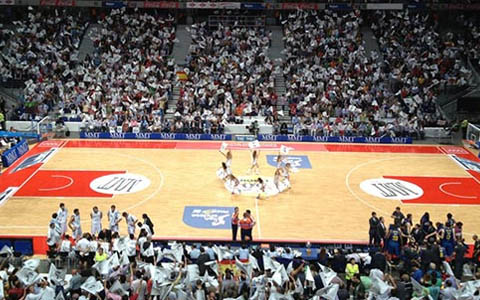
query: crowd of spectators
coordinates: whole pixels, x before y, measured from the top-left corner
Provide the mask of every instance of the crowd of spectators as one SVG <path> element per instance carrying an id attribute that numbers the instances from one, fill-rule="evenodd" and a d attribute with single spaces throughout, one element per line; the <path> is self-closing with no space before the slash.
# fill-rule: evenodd
<path id="1" fill-rule="evenodd" d="M 277 107 L 288 107 L 293 127 L 293 133 L 324 136 L 422 136 L 424 126 L 444 126 L 445 121 L 435 102 L 438 94 L 450 86 L 468 86 L 471 73 L 465 65 L 466 56 L 478 62 L 476 37 L 479 33 L 474 22 L 465 22 L 472 35 L 464 39 L 453 33 L 440 34 L 437 16 L 431 12 L 385 11 L 364 12 L 356 11 L 295 11 L 280 18 L 284 31 L 285 59 L 280 62 L 271 60 L 268 53 L 272 37 L 265 27 L 221 26 L 212 27 L 206 22 L 198 22 L 188 27 L 192 39 L 184 70 L 170 57 L 175 41 L 175 20 L 154 10 L 148 13 L 130 9 L 114 9 L 100 19 L 86 39 L 93 39 L 95 51 L 83 59 L 78 59 L 78 47 L 88 26 L 87 17 L 64 10 L 36 10 L 32 8 L 24 20 L 15 21 L 16 31 L 2 30 L 2 48 L 8 43 L 0 59 L 1 77 L 25 80 L 25 104 L 16 116 L 21 120 L 39 119 L 55 108 L 64 120 L 83 121 L 91 131 L 221 133 L 228 123 L 241 123 L 244 116 L 260 116 L 280 133 L 279 115 L 283 115 L 283 110 L 277 111 Z M 379 51 L 366 51 L 360 27 L 370 26 L 378 42 Z M 175 86 L 180 89 L 176 107 L 170 108 L 174 119 L 164 118 Z M 276 74 L 283 74 L 287 90 L 285 95 L 275 93 Z M 177 77 L 177 70 L 184 72 L 184 77 Z"/>
<path id="2" fill-rule="evenodd" d="M 155 15 L 137 11 L 127 13 L 124 9 L 114 10 L 104 19 L 99 21 L 100 29 L 91 36 L 94 43 L 95 51 L 92 57 L 87 56 L 83 65 L 78 66 L 84 81 L 79 83 L 79 90 L 74 98 L 64 104 L 63 113 L 75 113 L 81 116 L 82 121 L 88 123 L 90 128 L 97 131 L 107 131 L 116 130 L 119 126 L 123 132 L 131 132 L 136 129 L 143 131 L 156 131 L 162 129 L 162 123 L 167 103 L 172 91 L 172 87 L 175 76 L 175 66 L 173 60 L 168 57 L 172 52 L 175 35 L 174 18 L 169 16 Z"/>
<path id="3" fill-rule="evenodd" d="M 25 260 L 21 263 L 15 262 L 13 251 L 6 246 L 0 251 L 0 255 L 4 257 L 0 266 L 0 300 L 3 292 L 5 299 L 193 299 L 255 299 L 259 300 L 300 299 L 326 299 L 330 300 L 363 299 L 444 299 L 449 300 L 478 299 L 480 288 L 479 273 L 477 273 L 480 243 L 474 235 L 474 252 L 472 261 L 466 258 L 467 250 L 462 236 L 461 223 L 448 214 L 443 226 L 438 222 L 434 228 L 428 214 L 423 215 L 416 226 L 409 213 L 406 217 L 398 207 L 392 214 L 393 225 L 383 229 L 386 234 L 380 238 L 375 231 L 383 221 L 374 214 L 370 220 L 371 247 L 365 252 L 344 251 L 337 248 L 329 249 L 307 246 L 304 254 L 296 249 L 271 245 L 266 248 L 245 243 L 240 246 L 205 244 L 157 243 L 152 240 L 153 224 L 147 220 L 149 216 L 144 215 L 144 224 L 138 223 L 141 232 L 136 236 L 130 220 L 137 220 L 124 213 L 130 235 L 121 237 L 118 233 L 120 222 L 113 222 L 109 229 L 102 229 L 96 236 L 87 232 L 73 240 L 66 231 L 62 237 L 52 231 L 63 231 L 56 214 L 51 219 L 48 243 L 51 262 L 48 273 L 38 274 L 40 259 Z M 74 269 L 66 276 L 67 266 Z"/>
<path id="4" fill-rule="evenodd" d="M 36 10 L 30 8 L 23 19 L 13 22 L 13 31 L 8 29 L 10 40 L 0 56 L 0 73 L 3 81 L 14 79 L 24 81 L 26 86 L 24 90 L 23 105 L 18 113 L 18 119 L 23 120 L 39 119 L 54 108 L 55 104 L 73 96 L 73 92 L 69 90 L 66 84 L 73 75 L 72 70 L 78 62 L 78 49 L 88 24 L 86 17 L 81 13 L 58 9 L 48 10 Z"/>
<path id="5" fill-rule="evenodd" d="M 407 109 L 405 113 L 416 118 L 425 125 L 436 125 L 442 117 L 436 106 L 435 100 L 439 92 L 451 86 L 466 86 L 471 75 L 471 71 L 466 68 L 463 54 L 465 53 L 463 39 L 458 39 L 451 32 L 441 36 L 439 30 L 439 23 L 438 16 L 430 12 L 426 13 L 398 12 L 376 12 L 373 18 L 372 28 L 377 38 L 385 62 L 386 70 L 393 81 L 393 92 L 399 93 L 399 100 Z"/>
<path id="6" fill-rule="evenodd" d="M 242 116 L 274 116 L 271 108 L 277 97 L 274 90 L 274 64 L 268 56 L 268 50 L 271 40 L 270 34 L 263 28 L 250 28 L 238 26 L 227 27 L 220 24 L 214 29 L 205 22 L 194 24 L 188 28 L 192 37 L 192 41 L 187 58 L 186 80 L 180 82 L 180 95 L 175 110 L 174 128 L 176 132 L 213 133 L 221 133 L 225 124 L 239 122 Z"/>
<path id="7" fill-rule="evenodd" d="M 387 90 L 381 76 L 383 76 L 375 56 L 367 57 L 362 41 L 360 30 L 363 20 L 359 12 L 339 13 L 331 11 L 320 12 L 312 11 L 297 11 L 288 15 L 282 22 L 284 26 L 284 36 L 286 52 L 286 59 L 283 65 L 283 73 L 286 81 L 287 97 L 294 127 L 294 133 L 299 134 L 324 135 L 328 136 L 349 135 L 377 135 L 383 135 L 388 128 L 375 126 L 374 120 L 379 122 L 382 103 L 380 99 Z"/>
<path id="8" fill-rule="evenodd" d="M 287 96 L 295 132 L 314 135 L 351 135 L 394 136 L 421 135 L 424 126 L 436 126 L 445 124 L 443 117 L 437 107 L 435 101 L 439 89 L 449 86 L 466 86 L 472 73 L 465 67 L 462 55 L 465 51 L 463 41 L 455 39 L 453 34 L 447 34 L 443 40 L 438 32 L 438 21 L 429 13 L 395 12 L 377 11 L 372 15 L 362 14 L 358 11 L 345 13 L 331 11 L 317 12 L 298 11 L 287 16 L 283 21 L 287 56 L 283 70 L 287 85 Z M 372 51 L 370 55 L 366 53 L 360 30 L 366 16 L 371 25 L 372 30 L 378 42 L 380 52 Z"/>

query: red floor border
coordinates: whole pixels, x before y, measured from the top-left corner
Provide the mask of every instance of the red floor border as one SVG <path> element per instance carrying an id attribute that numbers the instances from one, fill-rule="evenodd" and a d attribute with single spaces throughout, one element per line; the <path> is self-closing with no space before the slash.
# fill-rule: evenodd
<path id="1" fill-rule="evenodd" d="M 94 140 L 83 139 L 79 140 L 68 140 L 64 148 L 120 148 L 143 149 L 175 149 L 208 150 L 219 149 L 222 143 L 226 142 L 235 150 L 249 149 L 247 142 L 225 141 L 183 141 L 171 140 L 165 141 L 133 140 Z M 445 154 L 437 145 L 402 145 L 370 144 L 324 143 L 306 143 L 284 142 L 261 142 L 261 149 L 271 150 L 275 150 L 279 149 L 281 145 L 287 145 L 295 150 L 300 151 L 333 152 L 362 152 L 385 153 L 407 153 L 430 154 Z"/>

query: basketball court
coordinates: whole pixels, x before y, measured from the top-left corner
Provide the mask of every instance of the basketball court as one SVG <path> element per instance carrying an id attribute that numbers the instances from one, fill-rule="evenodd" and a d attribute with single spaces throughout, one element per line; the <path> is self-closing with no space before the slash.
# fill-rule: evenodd
<path id="1" fill-rule="evenodd" d="M 473 233 L 480 233 L 480 220 L 478 216 L 480 201 L 480 164 L 477 158 L 464 148 L 454 146 L 297 143 L 263 142 L 260 146 L 260 175 L 269 181 L 275 172 L 276 157 L 282 144 L 289 149 L 288 160 L 298 172 L 291 174 L 292 189 L 257 200 L 254 192 L 233 196 L 215 174 L 224 158 L 219 152 L 222 142 L 94 140 L 50 140 L 39 143 L 0 176 L 0 235 L 46 235 L 51 214 L 57 211 L 59 202 L 65 202 L 70 215 L 74 208 L 80 208 L 83 231 L 90 231 L 89 213 L 94 205 L 104 212 L 103 226 L 107 225 L 106 213 L 112 203 L 121 211 L 128 211 L 139 218 L 146 212 L 155 224 L 155 237 L 197 239 L 230 239 L 230 213 L 236 205 L 242 212 L 249 208 L 257 222 L 253 238 L 261 240 L 354 242 L 368 240 L 368 220 L 372 211 L 385 218 L 387 223 L 391 222 L 390 215 L 396 206 L 401 206 L 403 213 L 412 213 L 416 223 L 425 211 L 430 212 L 432 221 L 445 221 L 445 215 L 450 211 L 456 220 L 464 223 L 465 236 L 469 242 Z M 227 142 L 233 153 L 232 171 L 246 186 L 258 176 L 246 176 L 251 160 L 247 142 Z M 126 234 L 126 223 L 121 221 L 121 233 Z"/>

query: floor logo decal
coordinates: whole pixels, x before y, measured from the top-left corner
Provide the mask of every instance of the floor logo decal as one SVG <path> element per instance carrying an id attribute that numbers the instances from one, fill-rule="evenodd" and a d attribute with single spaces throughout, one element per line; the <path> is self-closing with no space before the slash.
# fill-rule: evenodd
<path id="1" fill-rule="evenodd" d="M 234 207 L 201 206 L 186 206 L 184 209 L 183 222 L 191 227 L 207 229 L 231 229 L 231 216 L 234 211 Z"/>

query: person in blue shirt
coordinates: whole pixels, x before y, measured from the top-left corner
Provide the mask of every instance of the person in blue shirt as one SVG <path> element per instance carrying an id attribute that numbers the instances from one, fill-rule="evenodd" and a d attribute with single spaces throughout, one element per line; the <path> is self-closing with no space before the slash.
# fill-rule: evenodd
<path id="1" fill-rule="evenodd" d="M 401 233 L 397 225 L 396 224 L 392 224 L 389 229 L 388 233 L 387 234 L 387 250 L 389 254 L 394 255 L 398 257 L 400 254 L 401 237 Z"/>
<path id="2" fill-rule="evenodd" d="M 194 260 L 198 259 L 198 258 L 200 255 L 200 251 L 197 247 L 196 245 L 192 245 L 192 249 L 190 253 L 189 252 L 190 259 Z"/>
<path id="3" fill-rule="evenodd" d="M 453 228 L 451 226 L 452 223 L 447 221 L 446 223 L 445 221 L 445 228 L 443 229 L 443 233 L 441 239 L 441 245 L 445 250 L 445 255 L 448 257 L 452 255 L 454 250 L 455 244 L 455 236 Z"/>
<path id="4" fill-rule="evenodd" d="M 412 278 L 416 280 L 418 282 L 420 282 L 424 274 L 422 270 L 418 265 L 414 265 L 412 269 L 413 269 Z"/>

